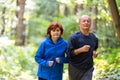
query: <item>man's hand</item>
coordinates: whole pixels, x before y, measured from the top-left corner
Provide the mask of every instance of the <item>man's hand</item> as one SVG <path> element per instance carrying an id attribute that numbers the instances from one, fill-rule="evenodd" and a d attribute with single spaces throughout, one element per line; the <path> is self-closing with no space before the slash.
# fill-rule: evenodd
<path id="1" fill-rule="evenodd" d="M 90 45 L 85 45 L 82 47 L 74 50 L 75 55 L 77 55 L 84 52 L 88 52 L 90 48 Z"/>
<path id="2" fill-rule="evenodd" d="M 82 52 L 88 52 L 90 48 L 90 45 L 84 45 L 82 48 Z"/>
<path id="3" fill-rule="evenodd" d="M 98 54 L 94 49 L 93 53 L 93 57 L 95 58 L 99 55 Z"/>

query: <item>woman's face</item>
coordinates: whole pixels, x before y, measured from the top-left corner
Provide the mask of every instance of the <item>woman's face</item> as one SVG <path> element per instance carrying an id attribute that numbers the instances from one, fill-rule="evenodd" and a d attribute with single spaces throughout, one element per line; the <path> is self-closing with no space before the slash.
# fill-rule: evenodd
<path id="1" fill-rule="evenodd" d="M 50 34 L 51 36 L 51 38 L 58 39 L 61 35 L 61 30 L 58 28 L 51 30 Z"/>

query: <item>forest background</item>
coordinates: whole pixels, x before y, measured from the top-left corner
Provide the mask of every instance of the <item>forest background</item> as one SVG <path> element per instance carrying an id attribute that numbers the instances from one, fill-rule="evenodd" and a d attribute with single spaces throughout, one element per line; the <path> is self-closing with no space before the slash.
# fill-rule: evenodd
<path id="1" fill-rule="evenodd" d="M 95 33 L 99 40 L 99 49 L 97 50 L 99 54 L 97 58 L 94 59 L 95 68 L 93 76 L 93 80 L 120 80 L 120 27 L 120 0 L 0 0 L 0 80 L 37 80 L 37 74 L 36 76 L 38 64 L 35 62 L 34 57 L 36 51 L 41 42 L 45 39 L 46 35 L 46 30 L 48 26 L 52 21 L 56 21 L 60 22 L 63 26 L 64 30 L 64 33 L 62 37 L 67 41 L 70 36 L 70 35 L 79 30 L 78 24 L 77 23 L 78 19 L 81 15 L 86 14 L 90 15 L 92 19 L 91 32 Z M 65 64 L 64 69 L 64 73 L 63 80 L 68 80 L 67 68 L 68 64 Z"/>

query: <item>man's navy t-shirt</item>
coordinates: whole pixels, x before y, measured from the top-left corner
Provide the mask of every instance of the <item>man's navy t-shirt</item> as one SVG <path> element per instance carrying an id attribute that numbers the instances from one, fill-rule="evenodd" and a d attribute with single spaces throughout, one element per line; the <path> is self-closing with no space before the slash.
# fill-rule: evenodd
<path id="1" fill-rule="evenodd" d="M 92 67 L 93 67 L 93 50 L 96 50 L 98 47 L 98 40 L 96 36 L 92 33 L 91 34 L 90 32 L 88 36 L 83 35 L 82 32 L 78 31 L 80 32 L 77 32 L 70 37 L 68 41 L 67 55 L 69 60 L 69 63 L 77 68 L 82 69 L 88 69 Z M 85 45 L 90 45 L 90 48 L 88 52 L 81 53 L 77 55 L 74 54 L 74 50 L 84 46 Z"/>

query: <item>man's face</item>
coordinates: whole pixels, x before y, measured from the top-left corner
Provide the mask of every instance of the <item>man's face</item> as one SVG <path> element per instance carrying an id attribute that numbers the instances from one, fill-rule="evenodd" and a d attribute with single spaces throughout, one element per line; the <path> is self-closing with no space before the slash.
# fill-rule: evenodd
<path id="1" fill-rule="evenodd" d="M 81 17 L 81 18 L 79 22 L 80 29 L 85 30 L 89 30 L 91 25 L 91 20 L 89 16 L 85 16 Z"/>

